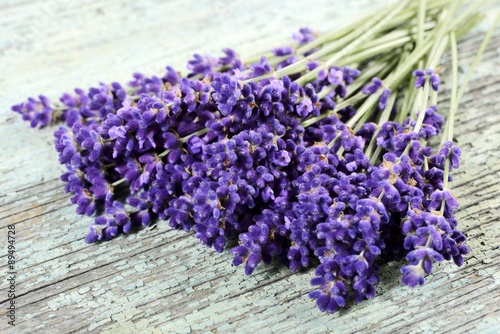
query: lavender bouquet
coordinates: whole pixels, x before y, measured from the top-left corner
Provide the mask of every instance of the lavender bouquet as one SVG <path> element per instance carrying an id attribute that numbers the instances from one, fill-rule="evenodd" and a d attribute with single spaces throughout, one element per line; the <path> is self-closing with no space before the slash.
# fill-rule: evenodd
<path id="1" fill-rule="evenodd" d="M 433 263 L 451 259 L 459 267 L 469 250 L 453 216 L 459 205 L 450 189 L 451 171 L 459 167 L 460 149 L 453 144 L 453 118 L 470 73 L 457 91 L 457 38 L 464 35 L 481 20 L 478 3 L 461 8 L 462 1 L 443 0 L 429 1 L 402 1 L 340 29 L 321 35 L 305 27 L 293 35 L 294 42 L 244 60 L 232 49 L 224 49 L 221 57 L 196 55 L 187 64 L 186 76 L 168 66 L 163 75 L 150 77 L 137 73 L 127 85 L 112 83 L 64 94 L 55 102 L 42 95 L 11 107 L 35 128 L 65 122 L 55 133 L 55 148 L 66 171 L 61 177 L 78 214 L 95 217 L 85 241 L 89 243 L 106 241 L 160 221 L 166 221 L 172 228 L 192 231 L 202 244 L 222 253 L 231 238 L 237 238 L 238 245 L 231 248 L 234 265 L 242 265 L 249 276 L 261 262 L 268 264 L 277 259 L 293 272 L 316 266 L 311 284 L 316 288 L 310 294 L 321 311 L 334 312 L 345 305 L 351 295 L 356 303 L 374 297 L 380 263 L 391 260 L 407 260 L 401 268 L 403 284 L 413 287 L 424 283 L 424 277 L 432 271 Z M 451 49 L 452 92 L 449 110 L 442 114 L 437 105 L 442 68 L 440 61 L 447 48 Z M 493 27 L 485 38 L 476 58 L 477 63 L 491 35 Z M 439 134 L 443 140 L 436 150 L 430 146 Z"/>

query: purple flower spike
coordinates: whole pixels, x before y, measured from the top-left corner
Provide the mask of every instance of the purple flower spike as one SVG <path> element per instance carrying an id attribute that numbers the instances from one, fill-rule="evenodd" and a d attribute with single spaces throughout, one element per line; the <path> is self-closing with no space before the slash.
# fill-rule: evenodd
<path id="1" fill-rule="evenodd" d="M 306 64 L 306 68 L 310 71 L 311 71 L 319 66 L 321 64 L 317 61 L 311 61 L 313 62 L 309 62 Z M 325 76 L 321 78 L 319 76 L 319 72 L 318 74 L 318 78 L 319 80 L 323 80 L 327 77 Z M 326 74 L 326 71 L 322 72 Z"/>
<path id="2" fill-rule="evenodd" d="M 431 86 L 434 91 L 438 91 L 441 82 L 440 77 L 437 73 L 435 73 L 431 75 L 430 80 Z"/>
<path id="3" fill-rule="evenodd" d="M 425 281 L 424 276 L 425 273 L 421 265 L 406 265 L 401 268 L 402 278 L 402 284 L 407 286 L 414 287 L 418 285 L 423 285 Z"/>
<path id="4" fill-rule="evenodd" d="M 87 243 L 91 243 L 99 241 L 108 241 L 116 237 L 119 233 L 119 228 L 115 220 L 113 215 L 108 214 L 104 214 L 96 218 L 94 224 L 90 226 L 90 231 L 85 240 Z"/>
<path id="5" fill-rule="evenodd" d="M 180 77 L 179 73 L 169 66 L 166 67 L 166 72 L 164 76 L 162 78 L 163 81 L 172 85 L 177 85 L 180 81 Z"/>
<path id="6" fill-rule="evenodd" d="M 382 88 L 383 83 L 382 82 L 379 78 L 374 77 L 371 81 L 372 82 L 364 87 L 363 86 L 362 92 L 363 94 L 370 95 L 376 93 L 381 86 Z"/>
<path id="7" fill-rule="evenodd" d="M 191 76 L 199 75 L 206 76 L 212 74 L 214 66 L 217 64 L 217 59 L 213 57 L 209 56 L 202 56 L 198 54 L 193 54 L 194 59 L 190 60 L 186 66 L 191 72 L 187 77 L 193 77 Z"/>
<path id="8" fill-rule="evenodd" d="M 293 38 L 299 45 L 303 45 L 310 42 L 317 38 L 316 37 L 313 32 L 310 28 L 304 27 L 305 28 L 301 28 L 298 32 L 293 34 Z"/>
<path id="9" fill-rule="evenodd" d="M 331 85 L 341 85 L 343 82 L 344 74 L 342 70 L 339 70 L 335 68 L 331 68 L 328 74 L 328 80 Z"/>
<path id="10" fill-rule="evenodd" d="M 318 72 L 318 74 L 317 78 L 320 82 L 321 81 L 325 80 L 328 76 L 329 73 L 324 69 L 323 69 Z M 311 68 L 313 69 L 316 67 Z"/>
<path id="11" fill-rule="evenodd" d="M 386 106 L 387 108 L 387 103 L 391 94 L 391 90 L 387 89 L 383 89 L 382 93 L 379 100 L 378 105 L 379 110 L 385 110 Z"/>
<path id="12" fill-rule="evenodd" d="M 242 63 L 237 54 L 235 51 L 229 48 L 224 48 L 223 51 L 225 55 L 225 56 L 219 58 L 219 64 L 222 66 L 230 66 L 233 72 L 236 71 L 243 70 L 245 67 Z"/>
<path id="13" fill-rule="evenodd" d="M 202 152 L 202 147 L 203 149 L 204 144 L 203 140 L 200 137 L 196 136 L 192 136 L 187 142 L 188 149 L 191 154 L 198 154 Z"/>
<path id="14" fill-rule="evenodd" d="M 74 89 L 75 95 L 66 93 L 61 96 L 60 101 L 64 104 L 65 108 L 61 117 L 65 122 L 68 127 L 72 127 L 77 122 L 83 123 L 85 121 L 88 125 L 96 120 L 97 113 L 89 108 L 89 99 L 85 91 L 81 89 L 77 88 Z"/>
<path id="15" fill-rule="evenodd" d="M 320 311 L 324 312 L 333 313 L 337 311 L 340 308 L 344 307 L 346 302 L 347 292 L 346 286 L 342 279 L 334 273 L 338 270 L 338 266 L 332 256 L 332 258 L 325 259 L 316 270 L 317 277 L 311 280 L 311 286 L 319 285 L 318 289 L 309 293 L 309 297 L 316 300 L 316 304 Z"/>
<path id="16" fill-rule="evenodd" d="M 47 126 L 53 122 L 53 108 L 50 101 L 46 96 L 40 95 L 38 100 L 33 98 L 29 98 L 27 102 L 12 106 L 12 110 L 22 115 L 23 120 L 30 121 L 30 126 L 34 128 L 38 127 L 42 128 Z"/>
<path id="17" fill-rule="evenodd" d="M 286 47 L 273 48 L 272 53 L 276 56 L 283 56 L 290 55 L 294 53 L 294 49 L 292 47 L 286 46 Z"/>
<path id="18" fill-rule="evenodd" d="M 439 209 L 444 210 L 447 216 L 451 216 L 454 211 L 458 208 L 458 203 L 456 199 L 450 192 L 446 190 L 446 191 L 437 190 L 432 193 L 430 198 L 431 202 L 429 204 L 429 208 L 432 210 L 439 210 Z M 444 209 L 441 208 L 443 202 L 445 206 Z"/>
<path id="19" fill-rule="evenodd" d="M 220 110 L 223 115 L 226 116 L 230 114 L 232 110 L 233 106 L 235 106 L 241 94 L 241 91 L 237 82 L 230 77 L 226 75 L 222 75 L 214 80 L 212 84 L 215 91 L 213 95 L 213 99 L 217 102 Z"/>
<path id="20" fill-rule="evenodd" d="M 263 75 L 272 72 L 272 67 L 265 56 L 263 56 L 258 63 L 255 63 L 249 66 L 252 69 L 252 73 L 255 77 Z"/>
<path id="21" fill-rule="evenodd" d="M 425 84 L 426 77 L 425 76 L 425 72 L 421 70 L 416 70 L 413 73 L 414 78 L 415 76 L 415 82 L 414 87 L 418 89 L 418 88 L 422 88 Z"/>
<path id="22" fill-rule="evenodd" d="M 133 76 L 134 80 L 129 82 L 129 86 L 136 89 L 134 94 L 138 95 L 146 93 L 146 94 L 151 93 L 159 94 L 162 89 L 163 83 L 161 79 L 155 76 L 148 77 L 143 74 L 139 73 L 134 73 Z"/>
<path id="23" fill-rule="evenodd" d="M 425 76 L 426 72 L 425 74 L 425 71 L 417 69 L 418 70 L 414 70 L 412 73 L 413 76 L 416 77 Z"/>
<path id="24" fill-rule="evenodd" d="M 450 164 L 449 169 L 450 171 L 459 167 L 460 163 L 460 158 L 461 152 L 460 148 L 456 146 L 450 141 L 446 141 L 436 155 L 431 157 L 431 161 L 439 168 L 444 169 L 446 158 L 450 159 Z"/>
<path id="25" fill-rule="evenodd" d="M 303 118 L 307 117 L 313 110 L 313 105 L 311 99 L 307 98 L 304 98 L 296 108 L 296 110 L 297 114 Z"/>
<path id="26" fill-rule="evenodd" d="M 420 88 L 424 86 L 426 82 L 428 79 L 431 86 L 431 87 L 434 91 L 438 91 L 441 81 L 438 73 L 439 73 L 440 69 L 426 69 L 425 71 L 421 70 L 416 70 L 412 73 L 415 78 L 415 88 Z"/>

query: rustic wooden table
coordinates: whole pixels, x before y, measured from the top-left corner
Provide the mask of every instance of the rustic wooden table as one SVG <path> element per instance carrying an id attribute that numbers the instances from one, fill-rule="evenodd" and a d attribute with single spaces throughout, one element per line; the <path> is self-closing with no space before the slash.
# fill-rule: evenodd
<path id="1" fill-rule="evenodd" d="M 10 110 L 10 106 L 38 93 L 54 97 L 76 86 L 85 88 L 98 82 L 128 81 L 131 72 L 158 73 L 168 63 L 179 69 L 194 52 L 209 53 L 229 45 L 247 55 L 268 47 L 283 44 L 292 32 L 303 26 L 310 26 L 319 31 L 333 27 L 362 12 L 379 6 L 388 1 L 358 0 L 333 4 L 327 0 L 282 2 L 230 0 L 170 1 L 151 0 L 137 1 L 1 0 L 0 5 L 0 242 L 2 246 L 0 297 L 0 333 L 43 333 L 101 332 L 106 333 L 274 332 L 291 333 L 372 333 L 500 333 L 500 149 L 500 29 L 496 32 L 475 74 L 457 115 L 456 139 L 463 150 L 462 167 L 454 175 L 453 190 L 460 200 L 459 220 L 473 250 L 462 269 L 447 263 L 439 264 L 425 286 L 413 289 L 399 285 L 399 264 L 391 263 L 382 268 L 383 279 L 375 299 L 354 305 L 334 315 L 320 313 L 309 298 L 311 271 L 292 275 L 283 267 L 261 267 L 250 277 L 243 276 L 242 268 L 232 268 L 230 253 L 220 254 L 202 247 L 192 235 L 170 229 L 166 224 L 99 245 L 86 245 L 83 240 L 90 219 L 77 216 L 58 178 L 62 170 L 52 146 L 52 128 L 32 131 Z M 8 326 L 6 263 L 7 227 L 15 223 L 17 268 L 16 327 Z M 484 25 L 459 43 L 460 61 L 466 68 L 479 45 Z M 441 103 L 445 106 L 449 101 L 444 93 Z"/>

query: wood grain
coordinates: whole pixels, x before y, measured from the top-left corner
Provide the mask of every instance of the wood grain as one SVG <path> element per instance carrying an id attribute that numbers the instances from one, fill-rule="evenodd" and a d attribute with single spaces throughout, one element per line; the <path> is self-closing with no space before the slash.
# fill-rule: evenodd
<path id="1" fill-rule="evenodd" d="M 7 240 L 6 225 L 15 224 L 18 274 L 16 328 L 9 326 L 5 315 L 7 303 L 6 282 L 2 277 L 0 287 L 0 333 L 68 333 L 91 332 L 114 333 L 195 333 L 199 332 L 240 333 L 325 333 L 495 333 L 500 332 L 500 69 L 500 30 L 496 31 L 465 95 L 457 116 L 456 139 L 463 151 L 461 169 L 454 174 L 453 191 L 461 202 L 458 218 L 473 250 L 462 269 L 447 263 L 439 264 L 424 286 L 414 289 L 400 286 L 399 263 L 389 263 L 382 268 L 382 280 L 375 299 L 347 307 L 335 315 L 321 314 L 307 296 L 312 271 L 293 274 L 278 265 L 258 268 L 252 277 L 243 276 L 242 268 L 231 267 L 231 256 L 204 249 L 189 232 L 173 231 L 164 223 L 101 245 L 87 245 L 82 241 L 91 219 L 77 217 L 58 178 L 62 169 L 52 148 L 52 128 L 32 131 L 10 110 L 10 106 L 38 93 L 56 97 L 74 87 L 87 87 L 98 82 L 127 81 L 133 71 L 157 73 L 168 63 L 180 69 L 193 52 L 208 53 L 230 46 L 244 55 L 253 55 L 256 51 L 283 44 L 292 31 L 306 25 L 324 31 L 387 2 L 362 0 L 333 4 L 328 1 L 290 1 L 271 4 L 265 1 L 133 1 L 5 0 L 0 3 L 0 135 L 0 239 Z M 462 70 L 466 69 L 480 42 L 486 23 L 459 44 L 459 54 Z M 5 246 L 1 260 L 2 276 L 6 271 Z M 445 91 L 439 104 L 445 108 L 449 102 Z M 494 1 L 491 9 L 500 7 Z"/>

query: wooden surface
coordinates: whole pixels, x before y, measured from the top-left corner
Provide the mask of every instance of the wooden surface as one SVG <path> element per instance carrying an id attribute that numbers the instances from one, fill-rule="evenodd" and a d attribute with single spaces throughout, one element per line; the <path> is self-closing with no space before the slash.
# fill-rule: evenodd
<path id="1" fill-rule="evenodd" d="M 100 245 L 86 245 L 83 240 L 92 219 L 77 216 L 58 178 L 62 170 L 52 146 L 52 128 L 32 131 L 10 110 L 10 106 L 40 92 L 55 98 L 76 86 L 85 88 L 98 82 L 127 81 L 133 71 L 156 73 L 167 63 L 180 69 L 193 52 L 214 52 L 225 46 L 233 47 L 246 56 L 257 50 L 282 44 L 300 26 L 310 26 L 319 32 L 334 27 L 365 10 L 371 10 L 387 1 L 316 1 L 285 1 L 270 5 L 268 1 L 219 0 L 211 1 L 137 1 L 1 0 L 0 6 L 0 241 L 2 248 L 0 286 L 0 333 L 45 333 L 101 332 L 108 333 L 270 332 L 293 333 L 372 333 L 500 333 L 500 219 L 500 29 L 496 32 L 474 76 L 457 116 L 456 139 L 463 150 L 461 169 L 454 174 L 453 190 L 462 205 L 457 216 L 473 250 L 462 269 L 447 263 L 439 264 L 425 286 L 413 289 L 399 285 L 399 263 L 390 263 L 382 268 L 382 280 L 375 299 L 354 305 L 334 315 L 321 314 L 307 296 L 312 271 L 290 274 L 283 266 L 259 267 L 251 277 L 244 276 L 242 268 L 232 268 L 230 253 L 218 254 L 199 245 L 193 235 L 171 229 L 165 224 Z M 16 328 L 6 324 L 6 245 L 8 224 L 15 224 L 18 274 Z M 479 45 L 484 25 L 459 43 L 459 55 L 462 67 L 466 68 Z M 449 103 L 444 93 L 441 106 Z"/>

